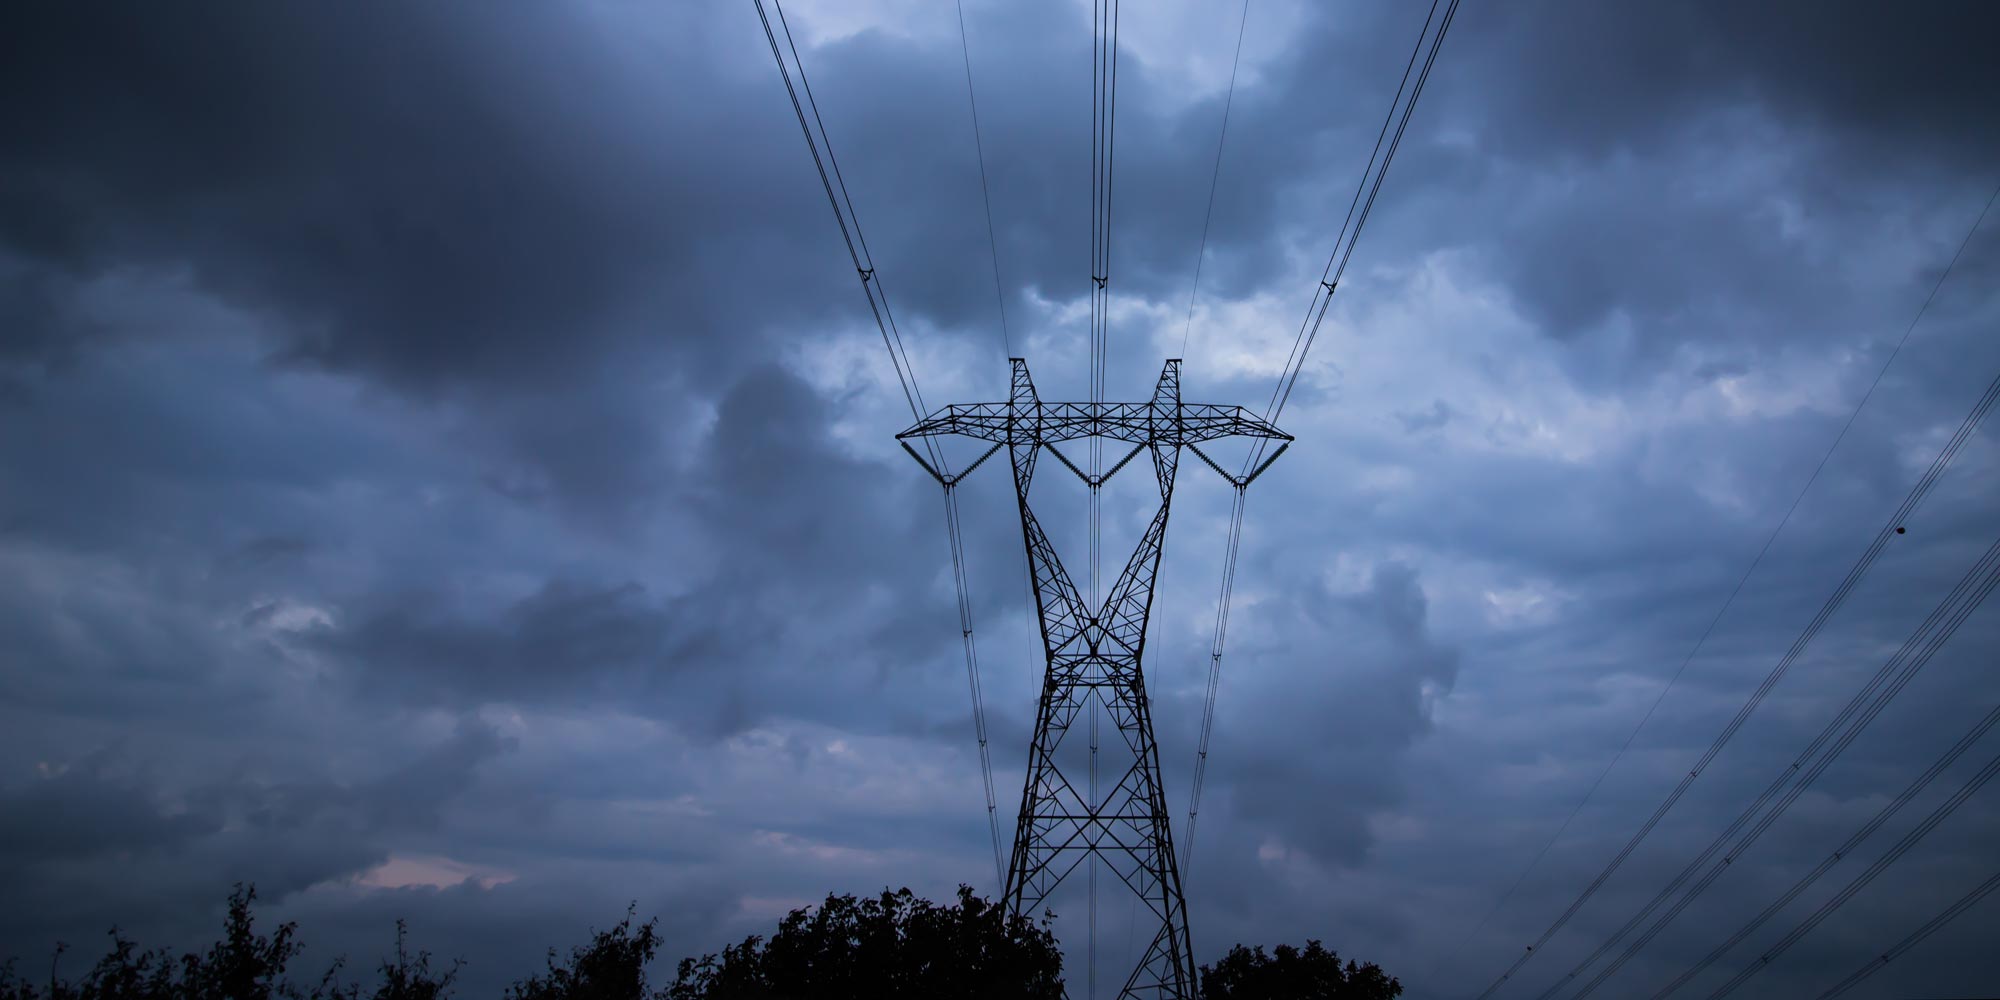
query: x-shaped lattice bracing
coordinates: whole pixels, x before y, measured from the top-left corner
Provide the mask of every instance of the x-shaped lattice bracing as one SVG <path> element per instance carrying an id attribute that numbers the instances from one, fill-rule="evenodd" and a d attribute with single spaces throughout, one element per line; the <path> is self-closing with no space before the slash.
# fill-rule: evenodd
<path id="1" fill-rule="evenodd" d="M 1240 490 L 1267 468 L 1292 438 L 1241 408 L 1181 402 L 1178 358 L 1167 361 L 1151 400 L 1143 403 L 1044 403 L 1038 398 L 1023 359 L 1013 359 L 1008 402 L 947 406 L 898 436 L 912 456 L 948 489 L 1003 447 L 1009 452 L 1047 664 L 1006 889 L 1009 912 L 1033 914 L 1072 872 L 1094 855 L 1145 904 L 1160 926 L 1120 996 L 1184 999 L 1192 996 L 1194 981 L 1186 918 L 1141 662 L 1181 449 L 1188 448 Z M 1159 508 L 1101 604 L 1092 609 L 1080 593 L 1028 504 L 1029 490 L 1039 455 L 1046 450 L 1094 491 L 1144 451 L 1150 452 L 1160 497 Z M 1057 751 L 1079 714 L 1102 709 L 1122 736 L 1132 759 L 1106 793 L 1082 792 L 1057 763 Z M 956 476 L 944 474 L 908 444 L 912 440 L 950 435 L 993 442 L 992 446 Z M 1278 441 L 1277 449 L 1244 475 L 1230 475 L 1197 445 L 1230 436 Z M 1134 446 L 1102 474 L 1086 473 L 1055 447 L 1060 442 L 1093 438 L 1127 442 Z"/>

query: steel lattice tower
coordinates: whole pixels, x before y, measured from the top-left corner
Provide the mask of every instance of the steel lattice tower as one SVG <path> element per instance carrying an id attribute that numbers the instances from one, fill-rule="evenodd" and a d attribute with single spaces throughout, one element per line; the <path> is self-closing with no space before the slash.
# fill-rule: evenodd
<path id="1" fill-rule="evenodd" d="M 1046 663 L 1005 893 L 1009 913 L 1033 915 L 1061 882 L 1094 854 L 1158 919 L 1158 929 L 1119 996 L 1192 1000 L 1195 987 L 1189 932 L 1142 665 L 1147 628 L 1181 450 L 1186 447 L 1240 490 L 1267 468 L 1292 438 L 1240 407 L 1181 402 L 1179 359 L 1168 360 L 1149 403 L 1044 403 L 1038 398 L 1024 360 L 1014 358 L 1008 402 L 947 406 L 897 436 L 907 451 L 948 489 L 1003 447 L 1009 451 Z M 1094 491 L 1145 451 L 1149 451 L 1161 501 L 1143 536 L 1100 606 L 1088 607 L 1029 505 L 1029 490 L 1039 454 L 1045 450 Z M 1057 763 L 1057 749 L 1083 713 L 1101 711 L 1117 727 L 1132 761 L 1102 795 L 1071 780 Z M 993 443 L 958 476 L 945 477 L 910 446 L 909 440 L 952 434 Z M 1229 436 L 1277 440 L 1280 446 L 1245 476 L 1230 475 L 1196 445 Z M 1092 438 L 1131 445 L 1131 449 L 1099 477 L 1087 474 L 1057 448 L 1058 443 Z"/>

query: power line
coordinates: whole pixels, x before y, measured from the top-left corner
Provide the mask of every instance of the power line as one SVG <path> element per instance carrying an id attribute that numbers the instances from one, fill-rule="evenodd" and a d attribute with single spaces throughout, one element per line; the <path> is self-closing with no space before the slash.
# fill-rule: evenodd
<path id="1" fill-rule="evenodd" d="M 973 708 L 974 723 L 997 880 L 1004 885 L 1005 871 L 1002 859 L 997 814 L 997 801 L 990 754 L 987 725 L 983 705 L 983 694 L 974 635 L 973 614 L 966 571 L 956 490 L 954 480 L 943 489 L 948 534 L 960 618 L 962 641 Z"/>
<path id="2" fill-rule="evenodd" d="M 1645 918 L 1720 850 L 1768 802 L 1771 809 L 1695 881 L 1687 887 L 1679 900 L 1575 995 L 1573 1000 L 1589 996 L 1659 934 L 1700 894 L 1719 880 L 1860 735 L 1945 644 L 2000 580 L 2000 540 L 1996 540 L 1866 685 L 1852 697 L 1844 708 L 1746 810 L 1614 936 L 1577 967 L 1586 967 Z M 1772 797 L 1790 781 L 1792 786 L 1773 803 Z M 1553 995 L 1567 979 L 1546 991 L 1544 997 Z M 1994 390 L 2000 393 L 2000 379 L 1995 379 Z M 1827 742 L 1844 725 L 1838 739 Z"/>
<path id="3" fill-rule="evenodd" d="M 1988 878 L 1903 939 L 1821 994 L 1815 1000 L 1832 1000 L 1866 979 L 1952 921 L 1995 891 L 2000 889 L 2000 870 Z"/>
<path id="4" fill-rule="evenodd" d="M 998 261 L 997 240 L 991 207 L 976 100 L 962 0 L 956 0 L 956 5 L 972 127 L 980 178 L 982 201 L 984 209 L 1003 343 L 1006 358 L 1014 356 L 1005 311 L 1005 294 Z"/>
<path id="5" fill-rule="evenodd" d="M 753 0 L 816 168 L 852 262 L 860 278 L 873 315 L 912 413 L 920 418 L 924 411 L 923 400 L 887 302 L 886 292 L 882 290 L 859 223 L 818 110 L 780 4 L 773 0 L 787 44 L 799 69 L 799 85 L 796 89 L 762 0 Z M 812 124 L 807 123 L 806 104 L 812 108 Z M 805 105 L 800 101 L 800 89 L 805 92 Z M 823 143 L 826 151 L 823 159 L 819 148 Z M 843 214 L 842 201 L 848 206 Z"/>
<path id="6" fill-rule="evenodd" d="M 962 0 L 955 0 L 971 122 L 980 179 L 981 189 L 1004 353 L 1002 358 L 1012 358 L 1013 352 L 1005 308 L 1005 293 L 998 260 L 997 239 L 991 208 L 990 196 L 969 51 L 969 43 Z M 968 589 L 961 582 L 961 624 L 967 643 L 968 678 L 972 694 L 984 789 L 997 878 L 1004 882 L 1005 870 L 1001 855 L 996 796 L 975 650 L 971 644 L 972 626 Z M 954 552 L 954 573 L 963 578 L 963 552 L 955 489 L 948 486 L 946 490 L 947 519 Z"/>
<path id="7" fill-rule="evenodd" d="M 1991 196 L 1908 326 L 1814 469 L 1720 607 L 1643 716 L 1583 796 L 1499 899 L 1454 947 L 1447 962 L 1499 912 L 1566 831 L 1622 759 L 1719 624 L 1818 478 L 1899 354 L 1984 219 L 1994 200 Z M 1994 196 L 2000 196 L 2000 187 L 1995 187 Z"/>
<path id="8" fill-rule="evenodd" d="M 1119 0 L 1094 0 L 1092 16 L 1092 129 L 1091 312 L 1089 398 L 1093 405 L 1104 402 L 1108 356 L 1109 296 L 1112 212 L 1114 187 L 1116 83 Z M 1087 534 L 1091 607 L 1097 607 L 1101 595 L 1102 437 L 1093 434 L 1086 441 L 1089 473 Z M 1096 997 L 1098 845 L 1101 833 L 1094 825 L 1088 837 L 1091 848 L 1088 861 L 1087 958 L 1088 997 Z M 1088 785 L 1093 809 L 1098 801 L 1098 711 L 1091 709 L 1088 727 Z"/>
<path id="9" fill-rule="evenodd" d="M 772 0 L 786 45 L 798 70 L 798 86 L 794 86 L 791 73 L 762 0 L 753 0 L 824 190 L 914 419 L 921 420 L 925 413 L 921 390 L 889 305 L 888 296 L 868 250 L 859 219 L 820 114 L 780 0 Z M 997 811 L 969 591 L 954 486 L 957 480 L 936 443 L 927 438 L 924 444 L 944 490 L 946 523 L 974 720 L 997 876 L 1004 883 L 1004 871 L 1000 858 Z"/>
<path id="10" fill-rule="evenodd" d="M 1203 711 L 1200 724 L 1195 763 L 1192 775 L 1189 810 L 1181 851 L 1183 884 L 1189 881 L 1195 832 L 1211 743 L 1223 650 L 1232 598 L 1242 528 L 1246 490 L 1240 486 L 1235 489 L 1226 544 L 1223 575 L 1218 598 Z"/>
<path id="11" fill-rule="evenodd" d="M 1704 645 L 1822 473 L 1920 322 L 2000 193 L 1997 186 L 1910 323 L 1806 481 L 1722 605 L 1640 721 L 1578 803 L 1505 893 L 1459 944 L 1459 948 L 1482 928 L 1515 892 L 1589 802 L 1659 708 L 1661 703 Z M 1479 995 L 1482 1000 L 1518 971 L 1574 914 L 1616 870 L 1692 783 L 1692 777 L 1684 780 L 1626 846 L 1570 906 L 1494 983 Z M 1790 665 L 1782 660 L 1778 671 Z"/>
<path id="12" fill-rule="evenodd" d="M 1333 294 L 1346 269 L 1422 93 L 1460 2 L 1449 0 L 1434 37 L 1429 30 L 1437 16 L 1438 0 L 1433 1 L 1390 105 L 1369 160 L 1337 237 L 1333 249 L 1266 409 L 1265 419 L 1275 421 L 1284 408 L 1322 325 Z M 1411 87 L 1411 74 L 1427 36 L 1431 37 L 1430 47 Z M 1260 441 L 1246 460 L 1244 472 L 1261 459 L 1266 445 Z M 1397 121 L 1393 136 L 1388 132 L 1391 120 Z M 1406 86 L 1410 95 L 1406 104 L 1402 99 Z M 1403 110 L 1399 119 L 1396 112 L 1400 103 Z"/>
<path id="13" fill-rule="evenodd" d="M 1754 918 L 1696 963 L 1654 994 L 1652 1000 L 1661 1000 L 1695 978 L 1747 938 L 1845 858 L 1925 788 L 2000 721 L 2000 705 L 1996 705 L 1959 740 L 1905 788 L 1903 792 L 1884 806 L 1815 868 L 1802 877 Z M 2000 579 L 2000 569 L 1996 569 L 1996 555 L 2000 555 L 2000 541 L 1996 541 L 1981 563 L 1987 567 L 1987 578 L 1972 605 L 1976 606 Z M 1966 581 L 1973 581 L 1979 568 L 1975 566 Z M 1955 632 L 1957 625 L 1955 621 L 1950 628 Z"/>
<path id="14" fill-rule="evenodd" d="M 1210 655 L 1209 670 L 1191 785 L 1188 818 L 1181 846 L 1183 886 L 1190 877 L 1194 835 L 1210 747 L 1222 649 L 1240 541 L 1245 490 L 1238 488 L 1234 496 Z M 1219 179 L 1249 9 L 1251 0 L 1244 0 L 1239 20 L 1239 29 L 1232 57 L 1232 65 L 1219 132 L 1203 224 L 1184 327 L 1181 355 L 1186 356 L 1193 311 L 1196 302 Z"/>
<path id="15" fill-rule="evenodd" d="M 2000 755 L 1996 755 L 1978 772 L 1972 776 L 1948 799 L 1937 807 L 1884 854 L 1803 920 L 1755 961 L 1738 972 L 1734 977 L 1710 994 L 1708 1000 L 1717 1000 L 1733 992 L 1764 969 L 1775 959 L 1809 933 L 1910 850 L 2000 771 Z"/>
<path id="16" fill-rule="evenodd" d="M 1186 358 L 1193 311 L 1197 296 L 1219 179 L 1219 174 L 1224 150 L 1242 46 L 1251 0 L 1244 0 L 1234 52 L 1229 83 L 1227 89 L 1199 247 L 1184 326 L 1183 341 L 1180 356 Z"/>
<path id="17" fill-rule="evenodd" d="M 1348 201 L 1348 213 L 1342 221 L 1319 286 L 1330 296 L 1333 286 L 1326 281 L 1337 259 L 1344 271 L 1372 206 L 1393 158 L 1428 78 L 1458 6 L 1458 0 L 1452 0 L 1434 37 L 1429 29 L 1438 17 L 1438 0 L 1433 0 L 1410 50 L 1410 56 L 1382 117 L 1382 124 L 1359 181 L 1354 188 L 1354 198 Z M 1188 791 L 1188 825 L 1182 851 L 1182 868 L 1190 868 L 1194 854 L 1194 826 L 1202 808 L 1202 795 L 1208 776 L 1208 755 L 1216 714 L 1216 700 L 1222 676 L 1222 652 L 1230 618 L 1230 603 L 1236 591 L 1236 555 L 1242 540 L 1242 517 L 1244 513 L 1244 487 L 1271 465 L 1264 457 L 1264 443 L 1261 439 L 1250 450 L 1240 474 L 1231 477 L 1236 483 L 1236 497 L 1230 509 L 1230 531 L 1224 547 L 1224 567 L 1220 592 L 1216 598 L 1216 625 L 1208 649 L 1208 686 L 1202 695 L 1202 724 L 1194 756 L 1194 779 Z M 1286 370 L 1291 370 L 1294 363 L 1304 366 L 1304 353 L 1313 346 L 1303 323 L 1286 359 Z M 1285 390 L 1286 376 L 1281 373 L 1266 410 L 1266 420 L 1275 420 L 1291 390 Z M 1416 81 L 1416 88 L 1410 88 L 1410 77 L 1423 51 L 1425 38 L 1430 38 L 1430 52 Z M 1396 108 L 1402 108 L 1402 120 L 1396 124 L 1396 136 L 1388 149 L 1388 156 L 1382 156 L 1382 142 L 1387 139 L 1390 122 L 1396 122 Z M 1359 222 L 1354 222 L 1354 214 L 1365 189 L 1369 197 Z M 1216 173 L 1222 171 L 1222 139 L 1216 140 Z M 1318 306 L 1318 315 L 1323 321 L 1327 309 L 1320 305 L 1320 290 L 1314 290 L 1314 306 Z M 1214 213 L 1214 178 L 1210 178 L 1207 207 Z M 1242 23 L 1236 29 L 1236 52 L 1242 55 Z M 1230 63 L 1230 93 L 1236 88 L 1236 66 Z M 1188 319 L 1194 317 L 1194 291 L 1188 294 Z M 1228 102 L 1224 102 L 1224 139 L 1228 134 Z M 1202 245 L 1208 243 L 1208 219 L 1202 225 Z M 1244 21 L 1250 16 L 1250 4 L 1244 0 Z M 1196 258 L 1196 285 L 1200 280 L 1200 258 Z M 1186 330 L 1182 330 L 1182 352 L 1186 352 Z M 1347 238 L 1350 224 L 1354 227 L 1354 239 Z M 1313 324 L 1311 336 L 1318 336 L 1318 324 Z M 1410 101 L 1401 100 L 1405 89 L 1410 93 Z M 1315 308 L 1308 308 L 1305 315 L 1311 318 Z"/>
<path id="18" fill-rule="evenodd" d="M 1480 995 L 1482 1000 L 1500 987 L 1555 935 L 1610 878 L 1710 765 L 1848 597 L 1923 500 L 2000 395 L 2000 378 L 1996 378 L 1847 574 L 1789 648 L 1685 776 L 1635 834 L 1538 939 Z M 1565 977 L 1566 983 L 1623 936 L 1633 925 L 1629 924 Z M 1548 997 L 1561 983 L 1542 994 Z"/>
<path id="19" fill-rule="evenodd" d="M 1459 0 L 1452 0 L 1434 36 L 1430 29 L 1437 17 L 1439 0 L 1433 0 L 1394 94 L 1336 240 L 1320 285 L 1330 296 L 1331 284 L 1324 280 L 1333 270 L 1337 259 L 1343 272 L 1396 150 L 1430 72 Z M 1232 477 L 1237 486 L 1226 549 L 1223 579 L 1218 599 L 1216 620 L 1211 646 L 1209 669 L 1182 856 L 1191 861 L 1193 837 L 1205 780 L 1225 637 L 1239 548 L 1244 498 L 1243 488 L 1270 464 L 1264 457 L 1266 442 L 1260 440 L 1251 447 L 1241 474 Z M 1291 372 L 1295 363 L 1302 366 L 1305 352 L 1312 345 L 1304 323 L 1285 364 L 1285 372 Z M 1289 394 L 1286 374 L 1282 373 L 1266 411 L 1266 420 L 1275 420 Z M 1427 37 L 1432 43 L 1413 90 L 1409 84 Z M 1387 156 L 1381 154 L 1399 106 L 1403 111 Z M 1322 321 L 1325 313 L 1320 290 L 1315 290 L 1313 302 Z M 1369 195 L 1359 223 L 1354 219 L 1365 189 Z M 1240 25 L 1237 47 L 1240 56 L 1242 29 Z M 1212 182 L 1209 206 L 1212 212 L 1214 191 Z M 1317 336 L 1318 324 L 1311 325 L 1312 336 Z M 1313 318 L 1314 308 L 1308 308 L 1308 322 Z M 1219 140 L 1217 166 L 1219 172 L 1221 146 Z M 1410 95 L 1407 103 L 1402 99 L 1407 89 Z M 1194 299 L 1191 291 L 1190 318 Z M 1232 94 L 1235 72 L 1232 68 Z M 1244 13 L 1247 20 L 1247 0 Z"/>

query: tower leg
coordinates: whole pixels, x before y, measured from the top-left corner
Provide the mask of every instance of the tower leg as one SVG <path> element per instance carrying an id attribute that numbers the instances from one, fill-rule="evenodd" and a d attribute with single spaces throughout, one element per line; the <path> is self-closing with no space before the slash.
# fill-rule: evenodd
<path id="1" fill-rule="evenodd" d="M 1087 608 L 1028 505 L 1028 491 L 1040 446 L 1030 439 L 1011 447 L 1024 538 L 1045 648 L 1046 666 L 1006 889 L 1007 906 L 1012 913 L 1034 915 L 1072 872 L 1095 857 L 1144 905 L 1152 937 L 1119 994 L 1149 1000 L 1192 1000 L 1195 987 L 1188 927 L 1142 667 L 1143 650 L 1179 451 L 1175 441 L 1151 445 L 1161 505 L 1101 607 Z M 1058 757 L 1062 742 L 1081 712 L 1105 713 L 1120 733 L 1131 760 L 1106 791 L 1069 780 Z M 1178 367 L 1170 362 L 1154 401 L 1169 413 L 1178 404 Z M 1023 370 L 1017 369 L 1013 404 L 1025 420 L 1035 398 Z"/>
<path id="2" fill-rule="evenodd" d="M 1178 360 L 1169 359 L 1148 403 L 1042 403 L 1022 359 L 1015 358 L 1008 402 L 955 405 L 934 412 L 897 436 L 905 440 L 957 434 L 993 444 L 986 456 L 1005 446 L 1010 458 L 1046 665 L 1005 888 L 1005 906 L 1011 914 L 1037 917 L 1069 874 L 1089 862 L 1093 901 L 1101 867 L 1145 906 L 1146 944 L 1119 995 L 1157 1000 L 1191 1000 L 1196 987 L 1188 924 L 1142 665 L 1147 628 L 1181 449 L 1189 448 L 1240 491 L 1270 463 L 1243 477 L 1231 475 L 1199 449 L 1200 443 L 1236 436 L 1289 443 L 1291 437 L 1240 407 L 1182 403 Z M 1094 583 L 1085 602 L 1029 506 L 1029 490 L 1040 454 L 1046 450 L 1097 494 L 1106 480 L 1148 451 L 1159 491 L 1159 507 L 1130 558 L 1100 604 Z M 1103 440 L 1121 441 L 1132 449 L 1102 474 L 1077 467 L 1055 445 L 1088 439 L 1094 451 Z M 1073 781 L 1065 771 L 1062 742 L 1083 711 L 1091 745 L 1086 781 Z M 1128 759 L 1103 770 L 1098 725 L 1106 716 L 1118 730 Z M 947 490 L 957 482 L 907 449 Z M 1091 528 L 1093 569 L 1098 551 L 1095 514 Z M 1116 776 L 1106 790 L 1099 776 Z M 1085 774 L 1071 759 L 1071 773 Z"/>

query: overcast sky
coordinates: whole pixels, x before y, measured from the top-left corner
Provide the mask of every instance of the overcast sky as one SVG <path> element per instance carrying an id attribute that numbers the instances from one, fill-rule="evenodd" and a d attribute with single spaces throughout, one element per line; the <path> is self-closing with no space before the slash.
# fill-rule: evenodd
<path id="1" fill-rule="evenodd" d="M 414 944 L 467 960 L 467 993 L 489 992 L 636 905 L 661 917 L 668 959 L 716 949 L 829 892 L 996 890 L 937 489 L 892 440 L 909 421 L 750 4 L 334 4 L 15 4 L 0 20 L 0 949 L 38 970 L 58 939 L 78 973 L 114 922 L 149 944 L 206 941 L 232 881 L 254 881 L 272 916 L 299 920 L 310 959 L 372 964 L 406 916 Z M 1468 2 L 1461 12 L 1283 424 L 1299 440 L 1252 490 L 1189 902 L 1198 961 L 1235 944 L 1317 939 L 1401 977 L 1414 997 L 1475 994 L 1547 926 L 1686 771 L 1817 610 L 2000 368 L 2000 217 L 1987 221 L 1728 614 L 1588 807 L 1493 919 L 1461 943 L 1560 824 L 1673 674 L 1849 417 L 2000 180 L 2000 25 L 1985 4 Z M 1190 401 L 1266 400 L 1424 13 L 1424 4 L 1252 3 L 1184 375 Z M 930 401 L 1004 398 L 1006 371 L 954 8 L 938 0 L 796 1 L 786 11 Z M 1798 752 L 2000 534 L 2000 447 L 1987 426 L 1694 792 L 1502 997 L 1534 995 L 1616 928 Z M 1048 398 L 1084 397 L 1089 306 L 1089 6 L 1073 0 L 965 4 L 1010 338 Z M 1122 12 L 1108 393 L 1138 397 L 1180 347 L 1240 5 L 1174 0 Z M 2000 608 L 1984 607 L 1769 835 L 1609 985 L 1607 996 L 1650 992 L 1814 864 L 1999 699 Z M 2000 866 L 2000 793 L 1990 789 L 1752 985 L 1761 996 L 1817 991 Z M 1227 486 L 1184 463 L 1147 664 L 1174 811 L 1185 804 L 1229 500 Z M 1039 667 L 1006 468 L 989 465 L 963 492 L 1001 815 L 1016 807 Z M 2000 989 L 1991 901 L 1872 980 L 1857 996 L 1984 995 Z M 1872 858 L 2000 747 L 1987 740 L 1866 846 Z M 1139 488 L 1111 494 L 1106 545 L 1122 553 L 1150 513 Z M 1850 861 L 1722 966 L 1738 967 L 1861 866 Z M 1104 954 L 1126 947 L 1122 901 L 1101 919 Z M 1060 543 L 1079 545 L 1077 510 L 1051 492 Z M 1057 920 L 1079 983 L 1082 914 Z"/>

